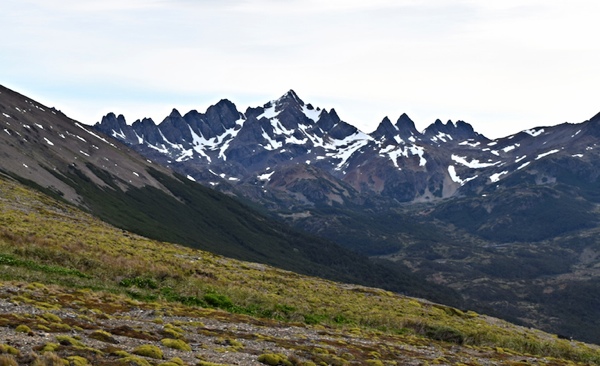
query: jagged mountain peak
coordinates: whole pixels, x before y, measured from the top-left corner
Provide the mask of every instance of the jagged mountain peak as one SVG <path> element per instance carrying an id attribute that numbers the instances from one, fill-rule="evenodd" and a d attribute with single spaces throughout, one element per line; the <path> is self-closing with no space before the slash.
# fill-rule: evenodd
<path id="1" fill-rule="evenodd" d="M 100 123 L 106 125 L 107 125 L 116 130 L 121 129 L 125 126 L 126 126 L 126 122 L 125 117 L 121 114 L 120 113 L 117 117 L 114 112 L 109 112 L 107 115 L 103 116 Z"/>
<path id="2" fill-rule="evenodd" d="M 280 104 L 282 104 L 286 102 L 294 102 L 301 106 L 304 106 L 304 102 L 300 99 L 296 92 L 292 89 L 289 90 L 282 96 L 276 101 Z"/>
<path id="3" fill-rule="evenodd" d="M 407 114 L 403 113 L 398 119 L 395 125 L 398 130 L 399 130 L 401 138 L 405 139 L 414 136 L 418 136 L 418 131 L 417 131 L 414 123 Z"/>
<path id="4" fill-rule="evenodd" d="M 389 118 L 386 115 L 380 123 L 375 131 L 371 133 L 371 136 L 377 140 L 384 138 L 392 138 L 397 132 L 397 127 L 394 126 Z"/>
<path id="5" fill-rule="evenodd" d="M 482 135 L 474 131 L 473 127 L 468 123 L 461 120 L 457 121 L 456 123 L 450 120 L 444 123 L 438 118 L 434 123 L 427 127 L 422 133 L 424 137 L 436 143 L 453 141 L 458 142 L 470 139 L 480 139 L 489 140 Z"/>
<path id="6" fill-rule="evenodd" d="M 182 116 L 178 110 L 174 108 L 173 108 L 171 112 L 168 117 L 173 118 L 182 118 Z"/>
<path id="7" fill-rule="evenodd" d="M 132 126 L 136 125 L 149 126 L 153 125 L 156 126 L 156 124 L 152 118 L 145 117 L 140 120 L 140 118 L 133 122 Z"/>
<path id="8" fill-rule="evenodd" d="M 417 131 L 413 121 L 404 112 L 398 119 L 396 123 L 392 124 L 391 120 L 387 117 L 384 118 L 377 129 L 370 135 L 377 140 L 385 139 L 391 142 L 395 141 L 397 143 L 405 142 L 409 140 L 413 142 L 420 138 L 420 133 Z"/>
<path id="9" fill-rule="evenodd" d="M 306 109 L 305 104 L 292 89 L 291 89 L 277 99 L 270 101 L 263 105 L 262 109 L 263 113 L 269 115 L 289 109 L 294 109 L 300 111 Z"/>

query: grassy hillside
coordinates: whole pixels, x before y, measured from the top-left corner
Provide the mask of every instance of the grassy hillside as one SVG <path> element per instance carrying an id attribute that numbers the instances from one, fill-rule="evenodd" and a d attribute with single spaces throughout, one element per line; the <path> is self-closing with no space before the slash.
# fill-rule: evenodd
<path id="1" fill-rule="evenodd" d="M 530 363 L 546 365 L 589 364 L 600 364 L 600 352 L 597 347 L 569 341 L 476 314 L 399 295 L 379 289 L 333 282 L 305 276 L 259 264 L 235 260 L 191 248 L 150 240 L 113 227 L 75 209 L 8 180 L 0 180 L 0 340 L 0 365 L 25 364 L 50 364 L 60 358 L 72 365 L 188 365 L 241 364 L 298 365 L 329 364 L 333 365 L 454 364 L 479 365 L 493 361 L 516 365 Z"/>
<path id="2" fill-rule="evenodd" d="M 384 288 L 459 306 L 461 302 L 460 295 L 446 287 L 433 284 L 414 274 L 404 267 L 385 268 L 374 264 L 365 256 L 357 254 L 330 241 L 305 234 L 266 217 L 229 196 L 204 187 L 181 176 L 172 177 L 152 169 L 149 173 L 164 186 L 165 190 L 147 186 L 139 188 L 131 186 L 108 172 L 88 163 L 87 168 L 107 185 L 102 188 L 75 167 L 69 167 L 69 171 L 61 173 L 49 171 L 67 184 L 73 187 L 84 200 L 81 204 L 92 214 L 118 227 L 153 239 L 181 244 L 234 258 L 267 264 L 308 275 Z M 124 191 L 120 187 L 128 187 Z"/>

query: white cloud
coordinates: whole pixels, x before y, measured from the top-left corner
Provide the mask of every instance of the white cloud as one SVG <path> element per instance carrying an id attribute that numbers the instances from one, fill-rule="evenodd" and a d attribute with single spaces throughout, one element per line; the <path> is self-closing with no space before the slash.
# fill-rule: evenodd
<path id="1" fill-rule="evenodd" d="M 4 10 L 3 33 L 12 35 L 0 40 L 3 51 L 0 67 L 3 82 L 17 90 L 37 90 L 41 103 L 50 100 L 86 124 L 100 119 L 98 111 L 124 112 L 130 121 L 149 115 L 160 120 L 174 107 L 200 109 L 227 96 L 242 109 L 268 101 L 293 88 L 308 102 L 327 108 L 334 107 L 344 119 L 369 132 L 387 114 L 392 120 L 405 111 L 421 128 L 437 119 L 464 119 L 482 133 L 495 137 L 540 125 L 583 121 L 598 112 L 596 87 L 600 81 L 596 68 L 600 61 L 600 50 L 594 27 L 600 5 L 590 1 L 542 1 L 534 0 L 491 2 L 426 0 L 376 1 L 341 0 L 311 1 L 238 0 L 74 1 L 10 1 Z"/>

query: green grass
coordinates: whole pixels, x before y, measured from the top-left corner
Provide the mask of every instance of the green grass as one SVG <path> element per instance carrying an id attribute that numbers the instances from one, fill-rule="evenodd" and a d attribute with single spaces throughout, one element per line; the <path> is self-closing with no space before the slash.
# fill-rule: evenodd
<path id="1" fill-rule="evenodd" d="M 0 254 L 0 265 L 15 266 L 23 267 L 29 269 L 46 273 L 58 274 L 59 275 L 74 276 L 84 278 L 89 278 L 89 276 L 77 270 L 73 269 L 66 268 L 61 266 L 47 265 L 40 264 L 30 260 L 19 259 L 7 254 Z"/>
<path id="2" fill-rule="evenodd" d="M 315 326 L 325 326 L 359 334 L 377 332 L 383 336 L 399 336 L 418 340 L 423 343 L 438 342 L 477 347 L 499 347 L 518 353 L 563 358 L 579 362 L 600 364 L 600 351 L 578 343 L 571 343 L 525 328 L 518 328 L 498 320 L 491 322 L 484 317 L 450 307 L 420 301 L 380 289 L 344 284 L 307 276 L 259 264 L 240 261 L 196 249 L 147 239 L 115 228 L 75 209 L 11 182 L 0 180 L 0 255 L 3 280 L 30 282 L 34 297 L 20 296 L 13 300 L 44 307 L 50 299 L 69 301 L 78 298 L 88 302 L 87 306 L 109 315 L 119 311 L 128 301 L 121 296 L 127 296 L 149 304 L 171 302 L 170 311 L 180 314 L 193 314 L 197 309 L 216 308 L 250 321 L 259 318 Z M 60 295 L 46 287 L 51 284 L 71 289 L 76 294 Z M 44 326 L 57 330 L 70 328 L 58 318 Z M 328 360 L 340 360 L 340 356 L 330 354 Z M 108 300 L 94 303 L 99 298 Z"/>
<path id="3" fill-rule="evenodd" d="M 366 257 L 346 249 L 328 240 L 312 236 L 293 229 L 282 223 L 270 219 L 229 196 L 204 187 L 181 176 L 169 176 L 156 170 L 149 171 L 169 192 L 148 186 L 140 188 L 130 186 L 125 182 L 105 171 L 88 164 L 87 168 L 106 183 L 107 187 L 101 188 L 78 169 L 70 166 L 68 172 L 60 174 L 52 170 L 48 171 L 72 187 L 85 199 L 84 207 L 96 216 L 109 223 L 123 229 L 157 240 L 181 244 L 233 258 L 261 263 L 312 276 L 316 276 L 338 281 L 374 286 L 444 302 L 459 306 L 461 300 L 459 295 L 448 288 L 428 282 L 425 278 L 414 274 L 405 268 L 380 266 L 373 263 Z M 128 187 L 124 192 L 119 186 Z"/>

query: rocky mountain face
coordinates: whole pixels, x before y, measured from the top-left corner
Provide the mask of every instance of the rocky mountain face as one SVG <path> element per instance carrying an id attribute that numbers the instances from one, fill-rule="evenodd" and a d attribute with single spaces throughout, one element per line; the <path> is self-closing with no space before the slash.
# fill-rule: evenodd
<path id="1" fill-rule="evenodd" d="M 158 125 L 148 118 L 128 125 L 122 115 L 107 114 L 94 128 L 120 140 L 148 157 L 206 184 L 232 186 L 262 201 L 278 201 L 282 207 L 325 205 L 352 203 L 364 204 L 368 199 L 383 198 L 397 202 L 430 202 L 445 198 L 481 193 L 512 183 L 514 177 L 525 173 L 531 181 L 540 184 L 556 181 L 556 174 L 540 168 L 549 162 L 567 158 L 572 166 L 579 166 L 588 180 L 596 177 L 584 167 L 594 160 L 599 116 L 583 124 L 566 124 L 529 130 L 493 141 L 474 131 L 472 126 L 463 121 L 442 123 L 439 119 L 420 133 L 405 113 L 394 123 L 386 117 L 373 133 L 367 134 L 341 120 L 333 108 L 329 111 L 304 103 L 292 89 L 280 98 L 261 107 L 249 108 L 242 114 L 230 101 L 223 100 L 208 109 L 204 114 L 193 110 L 182 116 L 176 109 Z"/>
<path id="2" fill-rule="evenodd" d="M 33 182 L 63 197 L 72 203 L 85 205 L 84 197 L 63 177 L 76 171 L 83 178 L 101 187 L 107 187 L 107 183 L 94 172 L 107 169 L 114 175 L 116 184 L 124 191 L 127 186 L 138 187 L 147 186 L 164 190 L 163 186 L 146 171 L 150 167 L 166 174 L 172 173 L 158 164 L 153 164 L 132 150 L 121 144 L 116 144 L 87 126 L 70 119 L 58 110 L 43 105 L 0 85 L 0 122 L 2 130 L 0 138 L 2 160 L 0 168 L 4 173 Z"/>
<path id="3" fill-rule="evenodd" d="M 559 333 L 600 343 L 600 300 L 594 294 L 600 292 L 600 240 L 598 204 L 600 200 L 600 113 L 587 121 L 525 130 L 514 135 L 492 140 L 478 133 L 466 122 L 438 121 L 419 132 L 408 115 L 402 115 L 395 121 L 385 117 L 375 131 L 367 134 L 344 122 L 333 109 L 327 110 L 305 103 L 292 90 L 278 99 L 242 112 L 229 101 L 223 100 L 202 113 L 191 111 L 183 115 L 175 110 L 159 124 L 147 119 L 128 124 L 122 116 L 106 115 L 94 128 L 121 141 L 151 160 L 169 167 L 200 183 L 247 200 L 281 220 L 371 257 L 392 260 L 379 262 L 382 267 L 406 265 L 415 273 L 459 291 L 472 306 L 492 314 Z"/>

